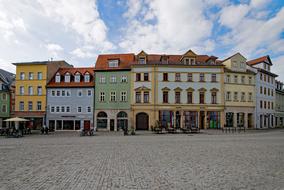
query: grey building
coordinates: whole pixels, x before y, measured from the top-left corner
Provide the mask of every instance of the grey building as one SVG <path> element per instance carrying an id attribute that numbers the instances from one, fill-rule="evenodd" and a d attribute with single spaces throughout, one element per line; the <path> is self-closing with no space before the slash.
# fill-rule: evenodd
<path id="1" fill-rule="evenodd" d="M 79 130 L 82 128 L 89 128 L 94 126 L 93 116 L 94 104 L 94 73 L 93 68 L 60 68 L 55 74 L 47 86 L 47 104 L 46 117 L 47 125 L 50 129 L 59 130 Z"/>

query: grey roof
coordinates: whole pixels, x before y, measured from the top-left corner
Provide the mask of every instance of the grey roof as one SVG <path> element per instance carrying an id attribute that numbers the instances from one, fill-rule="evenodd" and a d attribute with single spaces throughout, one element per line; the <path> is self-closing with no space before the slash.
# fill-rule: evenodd
<path id="1" fill-rule="evenodd" d="M 2 69 L 0 69 L 0 79 L 2 79 L 5 84 L 5 85 L 10 86 L 13 82 L 15 79 L 15 74 L 9 72 Z"/>

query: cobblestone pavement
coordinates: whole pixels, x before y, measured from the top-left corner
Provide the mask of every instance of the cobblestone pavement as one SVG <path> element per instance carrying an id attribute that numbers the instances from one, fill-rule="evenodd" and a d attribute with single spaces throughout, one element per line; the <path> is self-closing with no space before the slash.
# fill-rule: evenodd
<path id="1" fill-rule="evenodd" d="M 206 131 L 200 134 L 187 135 L 183 134 L 170 134 L 154 135 L 147 133 L 134 136 L 123 136 L 119 133 L 100 133 L 93 137 L 81 137 L 76 133 L 61 133 L 51 134 L 47 136 L 33 135 L 17 139 L 0 137 L 0 189 L 19 189 L 23 190 L 44 189 L 126 189 L 205 189 L 250 189 L 261 190 L 284 189 L 284 130 L 272 130 L 266 131 L 229 134 Z"/>

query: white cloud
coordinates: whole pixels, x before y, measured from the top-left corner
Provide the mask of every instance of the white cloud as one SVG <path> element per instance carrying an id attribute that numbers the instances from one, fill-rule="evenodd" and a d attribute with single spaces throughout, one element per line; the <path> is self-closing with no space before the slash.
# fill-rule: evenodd
<path id="1" fill-rule="evenodd" d="M 79 58 L 92 58 L 97 56 L 96 54 L 92 53 L 85 48 L 77 48 L 75 49 L 71 52 L 70 53 L 75 56 Z"/>
<path id="2" fill-rule="evenodd" d="M 233 5 L 226 7 L 222 9 L 219 21 L 220 23 L 221 24 L 230 28 L 234 28 L 235 27 L 239 24 L 248 13 L 250 9 L 249 5 L 241 4 L 239 5 Z"/>
<path id="3" fill-rule="evenodd" d="M 42 0 L 38 0 L 41 6 L 45 13 L 48 17 L 53 19 L 58 22 L 63 24 L 66 28 L 74 31 L 83 39 L 83 43 L 90 44 L 98 46 L 98 49 L 102 48 L 104 50 L 109 50 L 115 47 L 107 38 L 107 28 L 104 22 L 100 17 L 99 13 L 97 9 L 96 2 L 91 0 L 80 0 L 82 1 L 74 0 L 48 0 L 50 1 Z"/>
<path id="4" fill-rule="evenodd" d="M 211 35 L 213 23 L 209 19 L 205 17 L 204 12 L 208 7 L 202 1 L 196 0 L 183 0 L 169 1 L 165 2 L 164 0 L 146 0 L 142 6 L 142 8 L 132 10 L 132 7 L 128 7 L 128 13 L 125 14 L 129 16 L 128 25 L 125 34 L 126 34 L 119 44 L 120 47 L 129 51 L 138 51 L 142 49 L 146 51 L 159 52 L 169 52 L 174 53 L 187 50 L 192 47 L 200 44 L 205 39 Z M 132 0 L 128 2 L 128 5 L 135 3 Z M 136 10 L 141 10 L 139 13 L 139 15 Z"/>
<path id="5" fill-rule="evenodd" d="M 56 58 L 57 56 L 58 58 L 58 54 L 64 50 L 59 44 L 49 43 L 45 45 L 47 46 L 46 47 L 48 51 L 52 56 Z"/>
<path id="6" fill-rule="evenodd" d="M 277 79 L 278 80 L 282 80 L 280 81 L 284 82 L 284 77 L 283 73 L 284 69 L 284 55 L 282 55 L 273 59 L 272 60 L 273 64 L 272 71 L 273 72 L 279 75 Z"/>
<path id="7" fill-rule="evenodd" d="M 256 8 L 262 8 L 269 3 L 270 3 L 271 0 L 251 0 L 250 5 L 251 7 Z"/>

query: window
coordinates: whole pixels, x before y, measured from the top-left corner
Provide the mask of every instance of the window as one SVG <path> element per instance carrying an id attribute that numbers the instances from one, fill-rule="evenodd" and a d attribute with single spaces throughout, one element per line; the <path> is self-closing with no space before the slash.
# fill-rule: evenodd
<path id="1" fill-rule="evenodd" d="M 192 82 L 193 80 L 192 73 L 188 73 L 187 78 L 188 76 L 188 82 Z"/>
<path id="2" fill-rule="evenodd" d="M 264 93 L 266 96 L 266 87 L 264 87 Z"/>
<path id="3" fill-rule="evenodd" d="M 39 101 L 37 103 L 37 110 L 40 111 L 42 110 L 42 103 L 43 102 Z"/>
<path id="4" fill-rule="evenodd" d="M 32 101 L 29 101 L 28 104 L 28 110 L 31 111 L 33 110 L 33 105 Z"/>
<path id="5" fill-rule="evenodd" d="M 149 92 L 145 92 L 143 93 L 144 97 L 144 103 L 149 103 Z"/>
<path id="6" fill-rule="evenodd" d="M 230 80 L 230 75 L 227 75 L 226 78 L 226 82 L 228 83 L 232 82 Z"/>
<path id="7" fill-rule="evenodd" d="M 263 80 L 263 76 L 261 72 L 260 76 L 260 80 Z"/>
<path id="8" fill-rule="evenodd" d="M 2 100 L 7 100 L 7 94 L 3 93 L 2 96 Z"/>
<path id="9" fill-rule="evenodd" d="M 70 73 L 66 73 L 65 76 L 65 77 L 64 81 L 69 83 L 70 81 Z"/>
<path id="10" fill-rule="evenodd" d="M 141 74 L 140 73 L 136 73 L 136 81 L 141 81 Z"/>
<path id="11" fill-rule="evenodd" d="M 20 111 L 24 111 L 24 103 L 25 102 L 21 101 L 19 107 L 19 109 Z"/>
<path id="12" fill-rule="evenodd" d="M 51 96 L 54 97 L 55 95 L 55 90 L 52 90 L 51 92 Z"/>
<path id="13" fill-rule="evenodd" d="M 123 76 L 122 75 L 121 80 L 122 83 L 126 83 L 127 81 L 127 76 Z"/>
<path id="14" fill-rule="evenodd" d="M 271 104 L 271 109 L 274 109 L 273 106 L 274 108 L 274 105 L 272 101 Z"/>
<path id="15" fill-rule="evenodd" d="M 266 109 L 266 101 L 264 101 L 264 109 Z"/>
<path id="16" fill-rule="evenodd" d="M 242 92 L 241 95 L 241 101 L 244 102 L 245 100 L 245 92 Z"/>
<path id="17" fill-rule="evenodd" d="M 38 80 L 42 80 L 43 79 L 42 74 L 42 72 L 38 72 L 37 74 L 37 78 Z"/>
<path id="18" fill-rule="evenodd" d="M 168 103 L 168 91 L 163 91 L 163 103 Z"/>
<path id="19" fill-rule="evenodd" d="M 249 84 L 252 84 L 252 77 L 249 77 L 249 81 L 248 79 Z"/>
<path id="20" fill-rule="evenodd" d="M 188 104 L 192 104 L 193 102 L 193 96 L 192 92 L 187 92 L 187 102 Z"/>
<path id="21" fill-rule="evenodd" d="M 84 77 L 84 82 L 90 82 L 90 74 L 88 73 L 86 73 Z"/>
<path id="22" fill-rule="evenodd" d="M 177 104 L 181 103 L 181 101 L 180 92 L 175 92 L 175 103 L 179 103 Z"/>
<path id="23" fill-rule="evenodd" d="M 270 102 L 269 101 L 267 102 L 268 106 L 267 104 L 269 110 L 270 108 Z"/>
<path id="24" fill-rule="evenodd" d="M 163 81 L 168 81 L 168 73 L 163 73 Z"/>
<path id="25" fill-rule="evenodd" d="M 261 85 L 260 87 L 260 94 L 264 93 L 263 92 L 263 89 Z"/>
<path id="26" fill-rule="evenodd" d="M 146 64 L 145 57 L 140 57 L 139 59 L 139 63 L 142 64 Z"/>
<path id="27" fill-rule="evenodd" d="M 116 92 L 112 91 L 111 93 L 110 91 L 110 100 L 111 102 L 115 102 L 116 100 Z"/>
<path id="28" fill-rule="evenodd" d="M 126 102 L 127 100 L 127 95 L 126 97 L 127 92 L 126 91 L 122 91 L 121 94 L 121 98 L 119 99 L 123 102 Z"/>
<path id="29" fill-rule="evenodd" d="M 61 95 L 61 91 L 57 90 L 56 92 L 56 96 L 59 97 Z"/>
<path id="30" fill-rule="evenodd" d="M 80 73 L 76 73 L 75 76 L 75 82 L 78 83 L 80 82 L 80 77 L 81 77 Z"/>
<path id="31" fill-rule="evenodd" d="M 238 101 L 238 92 L 234 92 L 234 101 Z"/>
<path id="32" fill-rule="evenodd" d="M 116 76 L 111 76 L 110 79 L 110 83 L 116 83 Z"/>
<path id="33" fill-rule="evenodd" d="M 250 91 L 248 98 L 249 101 L 252 101 L 252 93 Z"/>
<path id="34" fill-rule="evenodd" d="M 20 95 L 24 95 L 24 87 L 22 86 L 20 86 Z"/>
<path id="35" fill-rule="evenodd" d="M 190 59 L 191 65 L 194 65 L 195 63 L 195 59 Z"/>
<path id="36" fill-rule="evenodd" d="M 136 92 L 135 97 L 136 103 L 141 103 L 141 92 Z"/>
<path id="37" fill-rule="evenodd" d="M 245 84 L 245 76 L 242 76 L 241 79 L 241 83 L 244 84 Z"/>
<path id="38" fill-rule="evenodd" d="M 266 89 L 268 90 L 268 96 L 270 96 L 270 88 Z"/>
<path id="39" fill-rule="evenodd" d="M 266 75 L 264 73 L 264 80 L 266 83 Z"/>
<path id="40" fill-rule="evenodd" d="M 66 93 L 66 91 L 64 90 L 62 90 L 61 95 L 63 97 L 65 97 Z"/>
<path id="41" fill-rule="evenodd" d="M 64 113 L 65 111 L 65 107 L 63 106 L 61 106 L 61 112 Z"/>
<path id="42" fill-rule="evenodd" d="M 66 96 L 69 97 L 71 96 L 71 91 L 70 90 L 66 90 Z"/>
<path id="43" fill-rule="evenodd" d="M 70 113 L 70 106 L 67 106 L 66 108 L 66 112 L 69 113 Z"/>
<path id="44" fill-rule="evenodd" d="M 199 98 L 200 102 L 199 100 L 200 104 L 204 104 L 205 102 L 205 96 L 204 92 L 200 92 L 199 94 Z"/>
<path id="45" fill-rule="evenodd" d="M 267 76 L 267 82 L 270 83 L 270 76 Z"/>
<path id="46" fill-rule="evenodd" d="M 271 96 L 274 96 L 274 91 L 275 90 L 271 89 Z"/>
<path id="47" fill-rule="evenodd" d="M 144 81 L 149 81 L 149 77 L 148 73 L 144 73 Z"/>
<path id="48" fill-rule="evenodd" d="M 234 77 L 234 83 L 238 83 L 238 76 L 236 74 Z"/>
<path id="49" fill-rule="evenodd" d="M 30 86 L 29 85 L 28 90 L 29 95 L 33 95 L 33 88 L 34 87 Z"/>
<path id="50" fill-rule="evenodd" d="M 87 108 L 87 113 L 91 113 L 91 107 L 89 105 Z"/>
<path id="51" fill-rule="evenodd" d="M 99 78 L 99 83 L 105 83 L 106 82 L 105 78 L 106 77 L 101 75 Z"/>
<path id="52" fill-rule="evenodd" d="M 5 113 L 7 112 L 7 107 L 4 103 L 4 105 L 2 105 L 2 112 Z"/>
<path id="53" fill-rule="evenodd" d="M 26 73 L 22 72 L 20 74 L 20 80 L 25 80 L 25 74 Z"/>
<path id="54" fill-rule="evenodd" d="M 80 113 L 82 112 L 82 107 L 77 107 L 77 112 Z"/>
<path id="55" fill-rule="evenodd" d="M 217 81 L 216 74 L 211 74 L 211 82 L 216 82 Z"/>
<path id="56" fill-rule="evenodd" d="M 261 99 L 260 102 L 260 108 L 263 108 L 263 103 Z"/>
<path id="57" fill-rule="evenodd" d="M 82 97 L 82 93 L 83 95 L 82 90 L 78 90 L 77 92 L 77 96 L 80 97 Z"/>
<path id="58" fill-rule="evenodd" d="M 99 101 L 102 102 L 106 101 L 105 100 L 105 92 L 100 92 L 100 97 Z"/>
<path id="59" fill-rule="evenodd" d="M 56 106 L 56 112 L 59 113 L 60 111 L 60 107 L 58 106 Z"/>
<path id="60" fill-rule="evenodd" d="M 53 106 L 51 106 L 51 111 L 49 112 L 54 113 L 55 111 L 55 107 Z"/>
<path id="61" fill-rule="evenodd" d="M 59 73 L 57 73 L 55 78 L 55 82 L 58 83 L 61 81 L 61 77 Z"/>
<path id="62" fill-rule="evenodd" d="M 38 95 L 42 95 L 42 88 L 43 87 L 39 86 L 37 88 L 37 93 Z"/>
<path id="63" fill-rule="evenodd" d="M 114 67 L 118 67 L 119 61 L 120 60 L 117 59 L 113 60 L 108 60 L 108 66 L 113 68 Z"/>
<path id="64" fill-rule="evenodd" d="M 226 99 L 227 101 L 231 101 L 231 92 L 227 92 L 226 95 Z"/>
<path id="65" fill-rule="evenodd" d="M 90 96 L 88 97 L 92 96 L 92 90 L 87 90 L 87 96 Z"/>
<path id="66" fill-rule="evenodd" d="M 29 80 L 33 80 L 34 76 L 33 78 L 33 72 L 29 72 Z"/>
<path id="67" fill-rule="evenodd" d="M 175 81 L 179 81 L 177 82 L 181 81 L 181 77 L 180 73 L 176 73 L 175 76 Z"/>
<path id="68" fill-rule="evenodd" d="M 190 62 L 189 58 L 185 58 L 184 60 L 186 65 L 189 65 L 190 63 Z"/>
<path id="69" fill-rule="evenodd" d="M 211 100 L 212 104 L 217 104 L 217 92 L 211 92 Z"/>
<path id="70" fill-rule="evenodd" d="M 204 73 L 200 73 L 200 82 L 205 82 Z"/>

